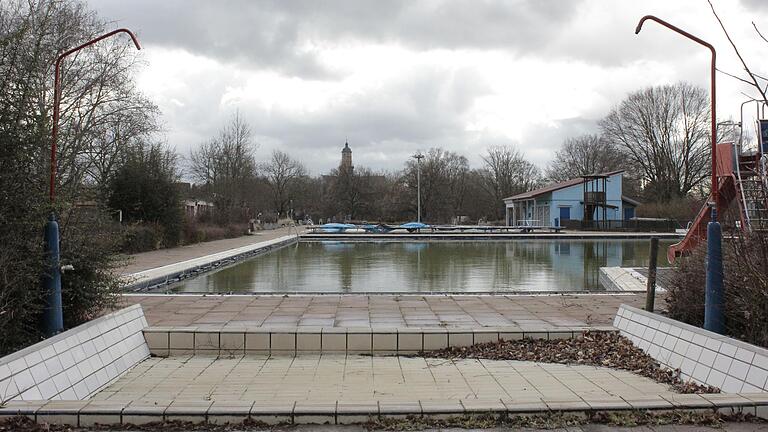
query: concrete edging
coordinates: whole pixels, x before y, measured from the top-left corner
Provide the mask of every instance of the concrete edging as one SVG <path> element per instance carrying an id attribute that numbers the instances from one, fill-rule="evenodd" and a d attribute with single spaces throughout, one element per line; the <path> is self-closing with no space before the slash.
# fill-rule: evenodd
<path id="1" fill-rule="evenodd" d="M 426 240 L 435 241 L 462 240 L 500 240 L 504 241 L 513 240 L 527 240 L 536 239 L 561 240 L 604 239 L 608 240 L 641 239 L 648 239 L 652 237 L 657 237 L 661 239 L 681 239 L 683 235 L 675 233 L 625 233 L 621 232 L 613 233 L 583 232 L 549 233 L 545 232 L 533 233 L 519 233 L 511 232 L 488 234 L 490 233 L 442 233 L 438 232 L 374 234 L 370 233 L 308 233 L 301 234 L 301 241 L 321 241 L 325 240 L 344 241 L 422 241 Z"/>
<path id="2" fill-rule="evenodd" d="M 600 267 L 599 272 L 599 284 L 603 286 L 607 292 L 647 292 L 647 277 L 638 272 L 635 268 L 621 267 Z M 656 281 L 656 293 L 662 293 L 668 291 Z"/>
<path id="3" fill-rule="evenodd" d="M 161 286 L 197 276 L 222 267 L 293 244 L 298 241 L 296 235 L 288 235 L 282 237 L 209 255 L 167 265 L 131 274 L 126 276 L 128 280 L 124 290 L 133 292 L 150 290 Z"/>

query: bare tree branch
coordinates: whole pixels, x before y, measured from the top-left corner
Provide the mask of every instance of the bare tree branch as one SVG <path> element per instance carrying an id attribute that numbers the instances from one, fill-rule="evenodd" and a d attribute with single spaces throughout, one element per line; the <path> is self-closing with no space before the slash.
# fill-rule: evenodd
<path id="1" fill-rule="evenodd" d="M 752 24 L 755 30 L 759 36 L 761 38 L 766 42 L 768 43 L 768 39 L 762 34 L 756 25 L 754 21 L 753 20 Z"/>
<path id="2" fill-rule="evenodd" d="M 765 93 L 758 83 L 754 74 L 750 70 L 745 61 L 741 55 L 736 45 L 733 41 L 725 27 L 724 24 L 717 13 L 711 0 L 707 0 L 709 4 L 713 14 L 717 20 L 721 27 L 726 37 L 733 48 L 737 56 L 741 62 L 745 70 L 752 79 L 754 86 L 760 93 L 764 101 L 768 104 L 768 99 Z"/>
<path id="3" fill-rule="evenodd" d="M 716 67 L 716 71 L 735 79 L 736 79 L 749 85 L 754 85 L 753 82 L 747 80 L 733 74 L 724 71 Z"/>

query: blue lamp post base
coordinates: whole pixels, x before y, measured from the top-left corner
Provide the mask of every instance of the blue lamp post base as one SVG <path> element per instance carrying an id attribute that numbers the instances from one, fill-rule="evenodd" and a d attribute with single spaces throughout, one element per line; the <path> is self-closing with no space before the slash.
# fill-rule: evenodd
<path id="1" fill-rule="evenodd" d="M 722 237 L 721 226 L 716 220 L 716 212 L 713 208 L 712 220 L 707 227 L 707 258 L 705 298 L 705 308 L 704 329 L 720 334 L 725 334 L 724 305 L 723 270 L 722 253 Z"/>
<path id="2" fill-rule="evenodd" d="M 63 331 L 63 319 L 60 260 L 59 237 L 59 227 L 54 214 L 51 214 L 48 221 L 45 226 L 44 238 L 45 242 L 45 254 L 47 259 L 48 267 L 43 279 L 43 285 L 45 300 L 45 308 L 43 312 L 43 329 L 47 338 Z"/>

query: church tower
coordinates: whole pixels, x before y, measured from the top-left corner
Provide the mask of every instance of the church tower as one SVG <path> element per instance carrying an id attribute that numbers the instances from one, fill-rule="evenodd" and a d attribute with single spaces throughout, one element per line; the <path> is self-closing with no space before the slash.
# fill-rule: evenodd
<path id="1" fill-rule="evenodd" d="M 352 152 L 350 148 L 349 147 L 348 142 L 345 142 L 345 146 L 342 150 L 342 155 L 340 167 L 352 169 L 353 168 L 352 161 Z"/>

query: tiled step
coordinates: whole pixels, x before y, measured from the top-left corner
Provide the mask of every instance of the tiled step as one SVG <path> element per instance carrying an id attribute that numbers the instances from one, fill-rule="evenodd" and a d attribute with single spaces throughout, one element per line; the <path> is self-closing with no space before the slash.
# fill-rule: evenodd
<path id="1" fill-rule="evenodd" d="M 406 354 L 452 347 L 470 346 L 477 343 L 528 338 L 539 339 L 558 339 L 580 337 L 585 331 L 616 331 L 610 327 L 560 327 L 556 329 L 523 330 L 519 328 L 497 327 L 473 328 L 395 328 L 391 329 L 326 327 L 308 328 L 266 328 L 154 327 L 144 328 L 144 335 L 152 355 L 162 357 L 181 355 L 225 355 L 262 354 L 296 355 L 321 352 L 337 353 Z"/>
<path id="2" fill-rule="evenodd" d="M 595 412 L 620 414 L 635 411 L 667 413 L 709 410 L 726 414 L 743 414 L 765 419 L 768 415 L 768 397 L 764 394 L 683 394 L 665 398 L 631 398 L 605 401 L 584 399 L 576 402 L 548 401 L 520 401 L 500 399 L 485 400 L 475 399 L 420 400 L 394 402 L 376 401 L 361 403 L 291 401 L 278 402 L 268 405 L 253 403 L 234 404 L 230 401 L 170 401 L 141 405 L 130 402 L 82 401 L 56 401 L 12 402 L 0 408 L 0 421 L 13 416 L 25 416 L 39 423 L 88 427 L 96 425 L 139 425 L 168 421 L 185 421 L 195 423 L 221 424 L 228 423 L 233 426 L 249 421 L 271 424 L 356 424 L 379 418 L 402 418 L 406 416 L 432 418 L 458 417 L 481 414 L 510 417 L 552 413 L 588 415 Z"/>

